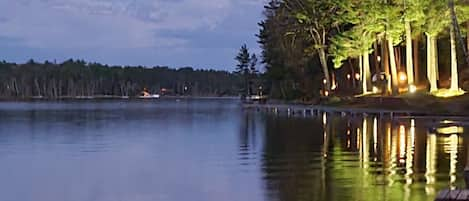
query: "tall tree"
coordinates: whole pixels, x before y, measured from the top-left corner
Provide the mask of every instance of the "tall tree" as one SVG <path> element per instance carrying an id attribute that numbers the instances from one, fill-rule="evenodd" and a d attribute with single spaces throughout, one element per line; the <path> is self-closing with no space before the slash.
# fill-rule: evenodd
<path id="1" fill-rule="evenodd" d="M 424 6 L 424 12 L 426 17 L 424 27 L 423 25 L 423 30 L 426 36 L 427 50 L 427 77 L 429 81 L 430 85 L 430 92 L 434 92 L 438 90 L 437 81 L 439 77 L 438 62 L 437 36 L 450 24 L 450 15 L 446 0 L 437 0 L 433 1 L 429 0 L 426 0 Z"/>
<path id="2" fill-rule="evenodd" d="M 244 81 L 243 88 L 242 86 L 243 95 L 244 97 L 248 97 L 250 95 L 251 91 L 251 77 L 254 71 L 255 71 L 255 67 L 257 62 L 257 58 L 254 54 L 251 56 L 247 47 L 245 43 L 240 49 L 236 57 L 234 58 L 236 59 L 238 63 L 236 69 L 236 73 L 241 76 Z"/>
<path id="3" fill-rule="evenodd" d="M 296 17 L 298 19 L 299 25 L 297 31 L 303 31 L 307 33 L 311 43 L 307 51 L 318 55 L 324 75 L 325 83 L 325 90 L 331 90 L 331 80 L 328 65 L 328 59 L 326 54 L 329 43 L 331 34 L 338 26 L 338 22 L 332 14 L 336 12 L 339 8 L 335 1 L 331 0 L 285 0 L 286 5 Z"/>
<path id="4" fill-rule="evenodd" d="M 405 34 L 406 56 L 406 67 L 408 86 L 410 87 L 415 84 L 415 80 L 414 63 L 413 52 L 413 48 L 418 48 L 413 46 L 412 39 L 415 34 L 413 34 L 413 29 L 418 30 L 423 25 L 425 21 L 424 6 L 424 0 L 399 0 L 398 2 L 403 9 L 403 17 L 405 28 Z"/>

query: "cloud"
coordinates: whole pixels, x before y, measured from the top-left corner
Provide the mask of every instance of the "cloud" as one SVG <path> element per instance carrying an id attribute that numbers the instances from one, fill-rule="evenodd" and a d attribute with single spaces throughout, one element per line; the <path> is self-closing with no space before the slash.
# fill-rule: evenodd
<path id="1" fill-rule="evenodd" d="M 169 37 L 158 37 L 158 33 L 168 30 L 177 31 L 191 31 L 199 29 L 212 29 L 225 18 L 232 4 L 230 0 L 181 0 L 177 1 L 159 0 L 154 1 L 120 0 L 10 0 L 0 2 L 0 36 L 23 39 L 23 45 L 38 48 L 67 46 L 68 47 L 87 47 L 91 48 L 106 46 L 113 48 L 126 47 L 132 48 L 154 46 L 162 47 L 183 45 L 185 41 Z"/>
<path id="2" fill-rule="evenodd" d="M 220 47 L 224 40 L 220 38 L 214 40 L 203 35 L 219 37 L 224 36 L 228 39 L 236 39 L 236 41 L 225 41 L 232 48 L 243 37 L 241 33 L 227 33 L 226 29 L 235 32 L 238 26 L 242 28 L 251 23 L 249 35 L 254 36 L 257 19 L 246 19 L 245 10 L 257 12 L 251 15 L 257 17 L 261 11 L 264 0 L 0 0 L 0 38 L 6 38 L 11 39 L 9 44 L 14 43 L 19 47 L 59 51 L 66 50 L 71 52 L 82 51 L 105 51 L 116 52 L 121 49 L 140 51 L 151 49 L 161 50 L 170 49 L 176 54 L 183 50 L 190 52 L 200 48 L 215 47 L 223 48 L 225 52 L 227 47 Z M 241 20 L 233 20 L 233 14 Z M 219 43 L 210 45 L 211 40 Z M 240 32 L 247 31 L 241 28 Z"/>

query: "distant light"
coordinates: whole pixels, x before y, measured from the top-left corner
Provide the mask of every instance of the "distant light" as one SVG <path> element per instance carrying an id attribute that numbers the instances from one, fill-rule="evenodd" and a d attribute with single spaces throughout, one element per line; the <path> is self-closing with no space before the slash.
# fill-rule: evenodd
<path id="1" fill-rule="evenodd" d="M 409 86 L 409 92 L 411 93 L 415 93 L 417 91 L 417 87 L 416 86 L 412 84 L 412 85 Z"/>
<path id="2" fill-rule="evenodd" d="M 381 60 L 381 56 L 377 56 L 377 61 L 380 62 Z"/>
<path id="3" fill-rule="evenodd" d="M 325 91 L 324 95 L 327 97 L 328 95 L 329 97 L 329 91 Z"/>
<path id="4" fill-rule="evenodd" d="M 372 89 L 373 93 L 378 93 L 379 91 L 378 87 L 374 86 L 373 87 Z"/>
<path id="5" fill-rule="evenodd" d="M 358 80 L 360 80 L 360 74 L 358 73 L 355 74 L 355 79 Z"/>
<path id="6" fill-rule="evenodd" d="M 325 79 L 323 79 L 323 83 L 326 84 L 327 84 L 327 80 Z"/>
<path id="7" fill-rule="evenodd" d="M 403 82 L 407 81 L 407 76 L 404 72 L 400 72 L 399 75 L 399 79 L 402 83 Z"/>
<path id="8" fill-rule="evenodd" d="M 351 75 L 349 74 L 347 74 L 347 79 L 350 80 L 351 79 Z"/>

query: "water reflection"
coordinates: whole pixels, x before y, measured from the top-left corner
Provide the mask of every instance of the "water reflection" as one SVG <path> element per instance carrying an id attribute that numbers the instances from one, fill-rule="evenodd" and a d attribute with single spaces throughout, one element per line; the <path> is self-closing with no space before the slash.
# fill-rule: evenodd
<path id="1" fill-rule="evenodd" d="M 385 200 L 432 200 L 439 189 L 463 186 L 463 171 L 467 157 L 467 128 L 456 121 L 443 121 L 420 119 L 390 119 L 379 116 L 350 116 L 321 113 L 315 118 L 294 118 L 292 114 L 267 115 L 255 111 L 243 110 L 237 102 L 212 100 L 200 101 L 183 100 L 179 101 L 162 100 L 157 102 L 134 102 L 26 103 L 0 103 L 0 193 L 2 200 L 22 201 L 35 200 L 66 201 L 149 200 L 228 200 L 281 201 L 312 200 L 350 201 Z"/>
<path id="2" fill-rule="evenodd" d="M 465 164 L 466 152 L 462 142 L 465 137 L 462 127 L 454 125 L 448 129 L 441 129 L 441 125 L 446 122 L 438 122 L 421 119 L 389 119 L 377 116 L 353 117 L 343 117 L 325 113 L 320 116 L 319 125 L 318 120 L 310 119 L 294 119 L 286 117 L 266 117 L 265 145 L 262 166 L 264 180 L 267 184 L 267 192 L 273 200 L 432 200 L 440 189 L 460 187 L 464 186 L 462 174 Z"/>

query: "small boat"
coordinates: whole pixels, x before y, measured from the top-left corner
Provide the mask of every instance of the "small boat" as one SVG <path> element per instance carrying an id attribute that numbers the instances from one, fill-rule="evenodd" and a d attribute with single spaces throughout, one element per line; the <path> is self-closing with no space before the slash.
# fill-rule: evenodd
<path id="1" fill-rule="evenodd" d="M 244 102 L 247 103 L 263 103 L 267 102 L 268 98 L 268 96 L 264 95 L 251 95 L 246 97 L 245 96 Z"/>
<path id="2" fill-rule="evenodd" d="M 146 95 L 138 96 L 138 98 L 143 99 L 159 99 L 160 97 L 160 95 L 158 94 L 150 94 Z"/>
<path id="3" fill-rule="evenodd" d="M 137 98 L 144 99 L 159 99 L 160 97 L 160 95 L 158 94 L 150 94 L 145 87 L 143 91 L 142 91 L 140 96 L 137 96 Z"/>

